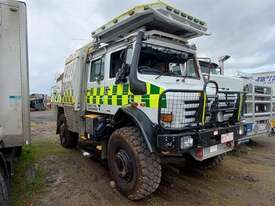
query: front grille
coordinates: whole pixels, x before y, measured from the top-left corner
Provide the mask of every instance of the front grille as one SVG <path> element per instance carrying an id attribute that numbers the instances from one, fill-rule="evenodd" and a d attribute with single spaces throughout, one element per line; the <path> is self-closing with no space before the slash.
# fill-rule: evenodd
<path id="1" fill-rule="evenodd" d="M 195 128 L 204 125 L 210 127 L 214 126 L 218 124 L 230 123 L 234 123 L 238 121 L 238 117 L 240 101 L 240 92 L 219 92 L 217 96 L 205 96 L 203 91 L 193 91 L 171 90 L 167 90 L 160 96 L 159 115 L 159 123 L 162 128 L 167 129 L 178 129 L 176 130 Z M 217 113 L 222 111 L 223 118 L 223 122 L 217 122 Z M 166 120 L 168 119 L 161 118 L 165 115 L 171 115 L 173 119 Z"/>
<path id="2" fill-rule="evenodd" d="M 160 97 L 160 103 L 161 101 L 160 108 L 159 121 L 161 126 L 164 128 L 169 129 L 182 129 L 188 127 L 193 127 L 198 126 L 199 122 L 199 117 L 198 112 L 200 105 L 202 91 L 165 91 Z M 162 115 L 166 115 L 168 114 L 172 114 L 172 118 L 173 117 L 171 122 L 166 122 L 161 119 Z"/>
<path id="3" fill-rule="evenodd" d="M 212 96 L 208 97 L 207 96 L 206 114 L 205 123 L 216 123 L 216 115 L 218 112 L 222 112 L 223 116 L 223 122 L 233 121 L 233 119 L 237 113 L 239 108 L 239 104 L 238 100 L 239 100 L 240 93 L 236 92 L 219 92 L 217 98 Z"/>

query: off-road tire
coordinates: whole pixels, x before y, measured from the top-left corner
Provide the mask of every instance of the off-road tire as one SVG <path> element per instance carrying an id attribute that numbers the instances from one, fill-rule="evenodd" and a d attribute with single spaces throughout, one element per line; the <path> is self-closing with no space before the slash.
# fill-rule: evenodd
<path id="1" fill-rule="evenodd" d="M 160 183 L 161 179 L 161 169 L 160 158 L 155 154 L 149 151 L 138 128 L 134 127 L 126 127 L 115 130 L 109 139 L 108 148 L 108 164 L 110 171 L 112 177 L 116 184 L 117 189 L 126 197 L 131 200 L 137 200 L 142 199 L 154 192 L 158 187 Z M 129 165 L 130 163 L 133 167 L 132 174 L 132 179 L 127 181 L 120 176 L 118 172 L 118 167 L 115 159 L 117 154 L 121 149 L 126 150 L 130 157 Z"/>
<path id="2" fill-rule="evenodd" d="M 205 160 L 201 162 L 196 160 L 194 160 L 192 166 L 193 166 L 198 169 L 204 170 L 213 169 L 219 166 L 222 162 L 224 158 L 224 155 L 219 155 L 214 157 L 213 157 Z"/>
<path id="3" fill-rule="evenodd" d="M 60 119 L 60 129 L 59 127 L 60 144 L 65 148 L 75 148 L 77 146 L 78 140 L 78 134 L 70 131 L 67 126 L 66 120 L 63 114 L 62 116 L 61 114 Z"/>
<path id="4" fill-rule="evenodd" d="M 8 192 L 8 188 L 7 181 L 5 181 L 3 173 L 1 170 L 1 167 L 0 169 L 0 205 L 3 206 L 8 206 L 9 204 Z"/>

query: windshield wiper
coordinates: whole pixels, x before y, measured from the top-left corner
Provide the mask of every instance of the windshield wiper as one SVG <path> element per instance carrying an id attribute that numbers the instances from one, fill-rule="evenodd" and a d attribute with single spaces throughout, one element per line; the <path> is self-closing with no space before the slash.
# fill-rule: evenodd
<path id="1" fill-rule="evenodd" d="M 162 73 L 158 75 L 155 79 L 157 79 L 164 75 L 166 75 L 171 76 L 169 74 L 171 73 L 169 72 L 162 72 Z"/>
<path id="2" fill-rule="evenodd" d="M 171 76 L 179 77 L 181 76 L 172 72 L 162 72 L 162 73 L 158 75 L 155 79 L 157 79 L 164 75 Z"/>

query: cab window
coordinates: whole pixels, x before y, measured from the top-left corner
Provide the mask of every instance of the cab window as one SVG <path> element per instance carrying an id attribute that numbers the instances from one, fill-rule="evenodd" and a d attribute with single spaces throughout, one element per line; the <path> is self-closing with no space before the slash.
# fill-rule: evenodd
<path id="1" fill-rule="evenodd" d="M 180 76 L 192 78 L 198 78 L 199 75 L 196 68 L 195 61 L 191 59 L 192 60 L 188 60 L 184 63 L 170 63 L 169 66 L 169 73 L 173 76 Z"/>
<path id="2" fill-rule="evenodd" d="M 126 50 L 124 49 L 122 50 L 120 50 L 115 52 L 111 54 L 110 65 L 110 72 L 109 76 L 110 78 L 114 78 L 119 70 L 122 66 L 123 62 L 123 57 L 125 54 Z"/>
<path id="3" fill-rule="evenodd" d="M 185 76 L 193 78 L 197 78 L 199 75 L 196 68 L 195 62 L 194 60 L 190 60 L 186 62 L 186 74 Z"/>
<path id="4" fill-rule="evenodd" d="M 95 60 L 91 62 L 90 73 L 90 82 L 94 82 L 99 79 L 99 80 L 103 80 L 104 78 L 104 57 L 101 58 L 96 60 Z"/>

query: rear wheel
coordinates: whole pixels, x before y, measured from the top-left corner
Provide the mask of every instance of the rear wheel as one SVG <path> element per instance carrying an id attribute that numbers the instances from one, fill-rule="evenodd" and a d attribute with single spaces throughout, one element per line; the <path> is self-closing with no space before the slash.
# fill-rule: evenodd
<path id="1" fill-rule="evenodd" d="M 113 178 L 119 191 L 128 198 L 132 200 L 138 200 L 144 198 L 154 192 L 158 187 L 160 183 L 161 179 L 161 170 L 160 159 L 155 153 L 150 153 L 145 144 L 142 136 L 137 128 L 133 127 L 125 127 L 117 130 L 111 135 L 108 146 L 108 164 L 110 171 L 111 175 Z"/>
<path id="2" fill-rule="evenodd" d="M 66 123 L 66 120 L 63 114 L 60 118 L 60 124 L 61 124 L 59 129 L 60 143 L 64 148 L 75 148 L 77 146 L 78 140 L 78 134 L 70 131 L 69 130 Z"/>

